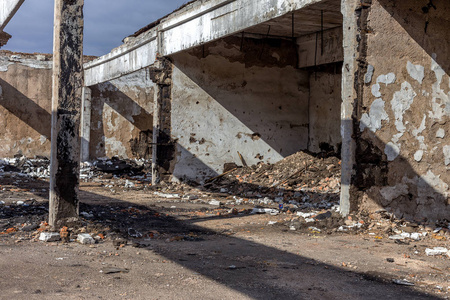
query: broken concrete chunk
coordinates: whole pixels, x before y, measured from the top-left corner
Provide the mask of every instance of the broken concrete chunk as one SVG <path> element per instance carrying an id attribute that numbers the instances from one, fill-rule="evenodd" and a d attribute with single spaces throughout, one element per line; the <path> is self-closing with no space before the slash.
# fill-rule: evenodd
<path id="1" fill-rule="evenodd" d="M 95 244 L 95 241 L 90 234 L 79 234 L 77 237 L 77 241 L 81 243 L 82 244 Z"/>
<path id="2" fill-rule="evenodd" d="M 154 192 L 154 194 L 160 197 L 168 199 L 177 199 L 181 198 L 179 194 L 169 194 L 158 192 Z"/>
<path id="3" fill-rule="evenodd" d="M 42 232 L 40 235 L 39 239 L 40 241 L 49 242 L 59 241 L 61 238 L 60 239 L 60 234 L 56 232 Z"/>
<path id="4" fill-rule="evenodd" d="M 208 204 L 216 206 L 220 206 L 223 204 L 219 201 L 214 199 L 212 199 Z"/>
<path id="5" fill-rule="evenodd" d="M 428 248 L 426 248 L 425 252 L 427 256 L 445 255 L 448 255 L 448 249 L 443 247 L 436 247 L 432 249 Z"/>

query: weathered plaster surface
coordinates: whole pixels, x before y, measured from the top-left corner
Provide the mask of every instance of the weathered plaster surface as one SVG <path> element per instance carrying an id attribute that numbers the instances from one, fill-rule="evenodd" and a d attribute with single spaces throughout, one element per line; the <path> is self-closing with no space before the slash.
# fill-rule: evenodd
<path id="1" fill-rule="evenodd" d="M 51 92 L 52 77 L 51 68 L 52 64 L 50 55 L 41 55 L 13 54 L 2 50 L 0 58 L 0 65 L 4 65 L 6 61 L 9 67 L 0 69 L 0 157 L 10 157 L 20 153 L 27 156 L 42 155 L 49 157 L 50 153 L 50 132 Z"/>
<path id="2" fill-rule="evenodd" d="M 35 54 L 13 53 L 1 50 L 0 65 L 7 66 L 0 73 L 0 157 L 12 157 L 18 153 L 31 157 L 38 155 L 49 157 L 50 151 L 52 62 L 52 55 L 44 54 Z M 92 158 L 117 155 L 125 157 L 150 158 L 153 101 L 154 93 L 153 84 L 144 70 L 114 81 L 93 87 L 90 154 Z"/>
<path id="3" fill-rule="evenodd" d="M 220 41 L 191 52 L 177 54 L 172 57 L 174 65 L 172 99 L 172 136 L 178 143 L 177 163 L 174 172 L 176 178 L 202 179 L 222 172 L 224 163 L 234 162 L 241 166 L 237 151 L 241 152 L 248 165 L 255 164 L 261 161 L 273 163 L 299 150 L 307 148 L 308 134 L 308 105 L 309 73 L 295 68 L 296 60 L 295 49 L 278 41 L 273 47 L 266 46 L 264 52 L 258 60 L 260 50 L 259 41 L 246 40 L 244 49 L 240 52 L 240 41 L 232 40 Z"/>
<path id="4" fill-rule="evenodd" d="M 309 145 L 308 150 L 317 153 L 324 151 L 326 152 L 333 151 L 337 154 L 340 150 L 341 141 L 340 130 L 340 116 L 341 92 L 341 81 L 342 77 L 340 73 L 336 74 L 331 72 L 312 72 L 310 76 L 310 90 L 309 113 Z"/>
<path id="5" fill-rule="evenodd" d="M 449 172 L 450 156 L 449 137 L 445 134 L 450 128 L 450 80 L 449 76 L 450 64 L 448 58 L 450 51 L 448 42 L 450 38 L 450 3 L 443 1 L 426 13 L 422 9 L 423 3 L 411 0 L 399 2 L 395 5 L 389 0 L 374 0 L 367 20 L 370 31 L 367 35 L 367 62 L 371 66 L 370 71 L 377 80 L 375 84 L 366 76 L 362 101 L 362 113 L 360 119 L 360 128 L 363 132 L 357 143 L 370 145 L 371 151 L 364 154 L 373 156 L 357 156 L 357 167 L 364 176 L 363 182 L 375 182 L 374 174 L 378 175 L 379 165 L 386 165 L 381 175 L 384 180 L 376 184 L 359 186 L 359 190 L 365 195 L 362 206 L 375 208 L 386 207 L 399 217 L 414 218 L 418 220 L 446 218 L 450 215 L 449 190 L 450 176 Z"/>
<path id="6" fill-rule="evenodd" d="M 90 155 L 90 158 L 118 156 L 125 158 L 150 158 L 151 137 L 153 118 L 152 118 L 154 94 L 154 83 L 149 79 L 147 70 L 142 70 L 109 82 L 92 86 L 92 100 Z M 144 145 L 140 145 L 141 141 Z"/>

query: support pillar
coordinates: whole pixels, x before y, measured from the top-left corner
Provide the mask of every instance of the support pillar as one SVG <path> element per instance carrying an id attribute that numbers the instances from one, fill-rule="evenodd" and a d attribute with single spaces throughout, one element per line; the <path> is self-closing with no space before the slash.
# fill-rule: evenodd
<path id="1" fill-rule="evenodd" d="M 84 0 L 55 0 L 54 33 L 53 74 L 52 109 L 51 157 L 50 176 L 50 200 L 49 223 L 54 229 L 77 219 L 79 211 L 79 201 L 78 197 L 79 181 L 80 141 L 80 119 L 82 92 L 84 84 L 83 73 L 83 10 Z"/>
<path id="2" fill-rule="evenodd" d="M 172 68 L 172 63 L 166 58 L 159 58 L 151 68 L 149 68 L 151 80 L 157 85 L 157 90 L 154 103 L 153 116 L 153 136 L 152 159 L 152 185 L 158 184 L 162 180 L 166 180 L 170 177 L 175 150 L 175 146 L 171 136 L 171 106 Z"/>
<path id="3" fill-rule="evenodd" d="M 341 165 L 341 185 L 340 206 L 341 214 L 345 216 L 357 209 L 358 201 L 358 191 L 355 185 L 357 163 L 357 159 L 356 155 L 358 138 L 360 134 L 359 129 L 359 122 L 361 114 L 361 106 L 363 94 L 364 76 L 366 71 L 367 33 L 367 17 L 371 0 L 362 1 L 360 0 L 341 0 L 341 11 L 343 15 L 343 37 L 344 59 L 342 75 L 342 90 L 341 123 L 342 149 L 341 156 L 342 160 Z"/>
<path id="4" fill-rule="evenodd" d="M 84 87 L 82 95 L 83 96 L 82 100 L 81 119 L 81 161 L 83 162 L 89 160 L 89 150 L 90 140 L 91 118 L 91 89 L 88 87 Z"/>

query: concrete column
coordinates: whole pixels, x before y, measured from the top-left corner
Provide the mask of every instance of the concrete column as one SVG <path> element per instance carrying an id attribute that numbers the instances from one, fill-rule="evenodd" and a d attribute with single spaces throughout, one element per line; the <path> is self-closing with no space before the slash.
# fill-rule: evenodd
<path id="1" fill-rule="evenodd" d="M 158 184 L 161 180 L 165 180 L 171 173 L 171 165 L 174 157 L 175 147 L 171 137 L 171 101 L 172 73 L 172 64 L 167 58 L 159 58 L 152 67 L 149 68 L 150 76 L 151 80 L 157 84 L 157 90 L 154 101 L 153 120 L 153 133 L 152 164 L 152 185 Z"/>
<path id="2" fill-rule="evenodd" d="M 357 209 L 358 201 L 358 192 L 354 185 L 356 173 L 356 145 L 359 135 L 360 105 L 362 99 L 363 77 L 365 73 L 366 41 L 366 33 L 365 26 L 367 19 L 367 12 L 370 6 L 365 4 L 365 2 L 360 0 L 341 0 L 341 11 L 343 15 L 343 37 L 344 59 L 342 75 L 342 94 L 341 117 L 342 152 L 341 173 L 341 193 L 340 198 L 341 214 L 345 216 Z"/>
<path id="3" fill-rule="evenodd" d="M 161 129 L 160 127 L 161 113 L 161 106 L 159 94 L 159 91 L 156 91 L 154 99 L 153 108 L 153 131 L 152 144 L 153 142 L 152 149 L 152 185 L 160 184 L 160 170 L 158 166 L 158 159 L 157 161 L 158 153 L 158 143 L 159 133 Z"/>
<path id="4" fill-rule="evenodd" d="M 76 220 L 79 212 L 79 201 L 78 196 L 79 178 L 80 142 L 80 117 L 83 88 L 84 84 L 83 75 L 83 10 L 84 0 L 55 0 L 54 35 L 52 113 L 51 159 L 50 176 L 50 201 L 49 222 L 54 228 L 59 227 L 68 222 Z"/>
<path id="5" fill-rule="evenodd" d="M 89 152 L 91 121 L 91 89 L 88 87 L 84 87 L 82 95 L 83 96 L 82 100 L 81 119 L 81 158 L 82 163 L 89 160 Z"/>

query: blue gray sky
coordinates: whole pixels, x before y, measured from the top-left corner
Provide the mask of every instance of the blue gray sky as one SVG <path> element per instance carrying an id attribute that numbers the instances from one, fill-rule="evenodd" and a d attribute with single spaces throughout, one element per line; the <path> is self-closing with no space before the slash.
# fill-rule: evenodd
<path id="1" fill-rule="evenodd" d="M 150 23 L 166 15 L 190 0 L 85 0 L 84 13 L 85 17 L 84 40 L 84 54 L 89 55 L 94 55 L 98 56 L 106 54 L 112 49 L 122 44 L 122 39 Z M 13 36 L 3 49 L 12 51 L 32 53 L 36 52 L 47 53 L 52 53 L 53 27 L 53 12 L 54 0 L 26 0 L 18 12 L 4 30 Z"/>

